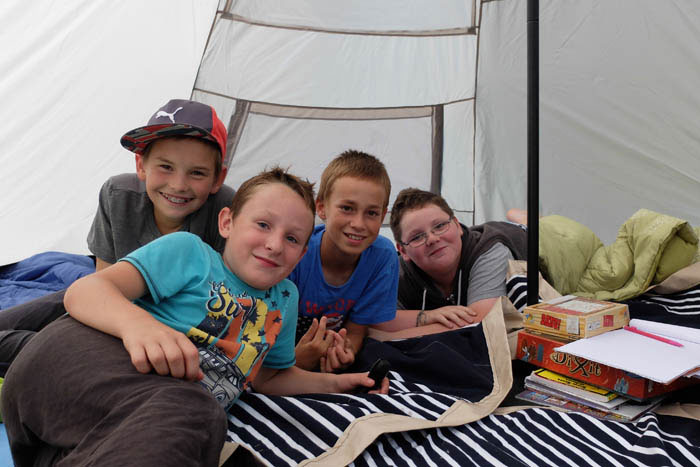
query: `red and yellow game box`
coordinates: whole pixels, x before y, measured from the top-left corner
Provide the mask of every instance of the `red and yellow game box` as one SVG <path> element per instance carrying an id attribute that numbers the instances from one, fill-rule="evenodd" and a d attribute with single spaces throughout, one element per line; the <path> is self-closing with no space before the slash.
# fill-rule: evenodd
<path id="1" fill-rule="evenodd" d="M 700 383 L 700 379 L 696 378 L 681 377 L 666 385 L 649 380 L 623 370 L 611 367 L 579 357 L 555 351 L 554 348 L 561 346 L 565 341 L 549 336 L 523 331 L 518 333 L 516 358 L 569 377 L 597 386 L 608 389 L 633 399 L 642 400 L 689 386 Z"/>

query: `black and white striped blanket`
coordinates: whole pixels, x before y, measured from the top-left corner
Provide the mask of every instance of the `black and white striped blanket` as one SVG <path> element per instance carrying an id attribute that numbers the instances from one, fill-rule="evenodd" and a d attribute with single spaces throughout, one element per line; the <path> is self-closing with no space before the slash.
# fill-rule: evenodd
<path id="1" fill-rule="evenodd" d="M 266 465 L 445 466 L 487 465 L 619 465 L 673 465 L 677 466 L 700 465 L 700 422 L 687 418 L 648 414 L 633 424 L 598 420 L 586 415 L 533 407 L 506 413 L 497 408 L 511 384 L 510 374 L 491 373 L 490 368 L 511 367 L 503 325 L 492 318 L 492 312 L 482 325 L 464 330 L 410 339 L 396 343 L 368 343 L 362 364 L 368 366 L 379 351 L 395 362 L 402 355 L 411 357 L 396 366 L 390 374 L 391 388 L 389 395 L 315 395 L 277 398 L 247 392 L 229 414 L 229 440 L 249 449 Z M 700 293 L 699 287 L 677 295 L 673 305 L 663 301 L 663 306 L 673 310 Z M 686 314 L 700 311 L 699 304 L 684 309 Z M 429 356 L 423 361 L 416 360 L 420 355 Z"/>
<path id="2" fill-rule="evenodd" d="M 585 415 L 564 413 L 540 408 L 532 408 L 503 415 L 492 414 L 478 421 L 457 426 L 383 435 L 370 445 L 352 465 L 361 466 L 479 466 L 492 465 L 515 466 L 627 466 L 632 465 L 643 466 L 700 465 L 700 422 L 652 414 L 644 416 L 635 424 L 604 422 Z"/>

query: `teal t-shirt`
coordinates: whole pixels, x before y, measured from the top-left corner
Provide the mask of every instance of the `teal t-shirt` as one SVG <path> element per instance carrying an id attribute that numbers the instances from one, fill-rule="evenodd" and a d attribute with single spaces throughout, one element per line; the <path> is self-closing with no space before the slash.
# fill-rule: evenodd
<path id="1" fill-rule="evenodd" d="M 294 339 L 297 318 L 298 294 L 296 286 L 287 279 L 267 290 L 258 290 L 243 282 L 226 267 L 221 256 L 193 233 L 177 232 L 159 238 L 122 258 L 137 268 L 146 282 L 149 293 L 134 302 L 150 312 L 156 319 L 188 336 L 200 350 L 200 365 L 206 377 L 202 382 L 226 408 L 230 407 L 255 376 L 260 366 L 281 369 L 293 366 L 295 362 Z"/>

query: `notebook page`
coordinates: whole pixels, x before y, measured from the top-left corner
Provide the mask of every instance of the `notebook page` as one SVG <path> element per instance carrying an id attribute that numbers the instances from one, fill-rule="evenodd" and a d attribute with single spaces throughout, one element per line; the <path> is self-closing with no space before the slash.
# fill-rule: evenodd
<path id="1" fill-rule="evenodd" d="M 678 347 L 632 332 L 620 329 L 588 338 L 580 339 L 557 348 L 555 350 L 628 371 L 651 380 L 665 384 L 690 371 L 700 367 L 700 344 L 675 338 L 684 347 Z"/>
<path id="2" fill-rule="evenodd" d="M 629 324 L 641 330 L 673 339 L 679 339 L 700 344 L 700 329 L 693 328 L 657 322 L 638 319 L 632 319 Z"/>

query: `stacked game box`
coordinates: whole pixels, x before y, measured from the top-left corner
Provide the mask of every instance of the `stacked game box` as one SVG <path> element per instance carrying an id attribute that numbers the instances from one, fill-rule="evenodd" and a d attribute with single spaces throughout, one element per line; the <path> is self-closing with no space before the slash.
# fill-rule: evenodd
<path id="1" fill-rule="evenodd" d="M 691 378 L 680 378 L 667 385 L 661 384 L 625 371 L 585 359 L 553 350 L 567 342 L 563 338 L 524 331 L 520 331 L 518 335 L 516 358 L 567 377 L 609 390 L 636 400 L 644 400 L 679 389 L 697 383 L 697 379 Z"/>
<path id="2" fill-rule="evenodd" d="M 629 323 L 628 305 L 568 295 L 557 299 L 525 307 L 523 312 L 524 318 L 524 328 L 528 331 L 560 338 L 570 341 L 594 336 L 612 330 L 621 328 Z"/>
<path id="3" fill-rule="evenodd" d="M 515 397 L 547 405 L 554 405 L 591 414 L 600 418 L 628 421 L 634 420 L 642 413 L 652 409 L 670 392 L 696 383 L 698 379 L 680 378 L 669 384 L 661 384 L 626 371 L 554 350 L 569 342 L 584 339 L 622 328 L 630 324 L 628 305 L 568 295 L 549 301 L 529 306 L 524 309 L 524 328 L 518 335 L 516 358 L 538 366 L 525 380 L 525 390 Z"/>

